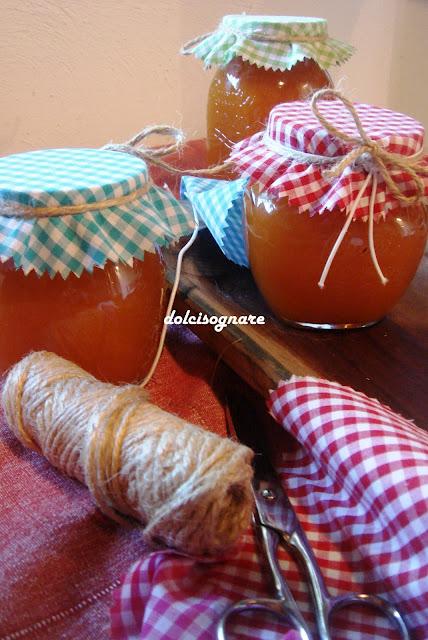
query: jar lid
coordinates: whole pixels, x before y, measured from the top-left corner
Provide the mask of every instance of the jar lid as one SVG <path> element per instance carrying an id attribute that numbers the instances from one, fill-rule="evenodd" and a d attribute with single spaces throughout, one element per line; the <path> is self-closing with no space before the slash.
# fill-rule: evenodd
<path id="1" fill-rule="evenodd" d="M 222 67 L 229 63 L 234 57 L 239 56 L 244 60 L 263 68 L 284 71 L 290 69 L 298 62 L 308 58 L 315 60 L 324 69 L 344 62 L 354 53 L 354 47 L 345 43 L 328 37 L 327 21 L 321 18 L 286 16 L 262 16 L 241 14 L 224 16 L 214 32 L 197 37 L 185 45 L 181 51 L 184 55 L 192 54 L 204 61 L 205 68 L 214 65 Z"/>
<path id="2" fill-rule="evenodd" d="M 424 141 L 424 129 L 421 123 L 406 115 L 372 105 L 324 99 L 317 103 L 318 118 L 310 102 L 297 101 L 278 105 L 271 111 L 266 129 L 233 146 L 231 158 L 243 176 L 249 178 L 250 184 L 257 182 L 260 190 L 276 197 L 287 197 L 290 204 L 310 213 L 319 213 L 337 208 L 349 212 L 365 182 L 366 186 L 360 196 L 352 218 L 368 216 L 372 186 L 366 176 L 371 175 L 376 178 L 376 184 L 373 213 L 377 216 L 402 205 L 396 193 L 410 199 L 418 193 L 418 185 L 411 172 L 427 165 L 426 159 L 421 158 Z M 424 184 L 425 195 L 428 195 L 428 175 L 420 178 Z M 390 181 L 386 181 L 379 157 L 387 168 Z M 352 113 L 353 108 L 359 124 Z"/>
<path id="3" fill-rule="evenodd" d="M 123 153 L 98 149 L 69 148 L 40 150 L 0 158 L 0 261 L 4 262 L 12 257 L 16 267 L 27 273 L 33 270 L 40 275 L 46 272 L 52 277 L 58 273 L 65 278 L 71 272 L 78 276 L 85 270 L 91 272 L 95 266 L 103 267 L 107 260 L 132 264 L 134 258 L 143 259 L 145 251 L 154 251 L 156 246 L 166 245 L 191 232 L 193 219 L 188 207 L 177 201 L 172 194 L 150 184 L 146 163 L 139 158 Z"/>
<path id="4" fill-rule="evenodd" d="M 229 180 L 221 180 L 188 176 L 182 176 L 180 189 L 182 198 L 189 201 L 198 217 L 209 230 L 225 256 L 240 266 L 249 267 L 243 224 L 244 217 L 244 196 L 247 184 L 247 179 Z"/>

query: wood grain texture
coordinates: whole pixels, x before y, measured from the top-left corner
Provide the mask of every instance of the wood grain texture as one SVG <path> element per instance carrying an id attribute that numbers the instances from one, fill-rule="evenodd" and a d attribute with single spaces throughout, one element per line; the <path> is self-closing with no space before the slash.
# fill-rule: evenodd
<path id="1" fill-rule="evenodd" d="M 178 314 L 183 315 L 188 309 L 193 313 L 203 312 L 212 315 L 266 315 L 267 321 L 264 326 L 230 325 L 218 334 L 211 326 L 196 325 L 191 328 L 202 339 L 254 389 L 266 397 L 268 390 L 293 374 L 324 377 L 352 387 L 378 399 L 422 427 L 428 429 L 428 255 L 427 251 L 411 286 L 386 319 L 371 328 L 343 331 L 315 331 L 287 326 L 272 315 L 258 291 L 249 270 L 237 266 L 225 258 L 208 232 L 200 233 L 197 241 L 185 258 L 179 291 L 175 306 Z M 206 166 L 206 153 L 204 140 L 189 142 L 179 155 L 169 159 L 185 168 L 197 168 Z M 174 193 L 178 193 L 179 178 L 155 170 L 152 174 L 155 180 L 162 184 L 166 181 Z M 175 255 L 172 251 L 167 257 L 170 282 L 175 271 Z"/>
<path id="2" fill-rule="evenodd" d="M 265 315 L 266 325 L 229 325 L 218 333 L 210 325 L 193 325 L 192 330 L 218 353 L 220 357 L 257 391 L 264 396 L 283 379 L 293 374 L 323 377 L 348 385 L 378 399 L 422 427 L 428 428 L 428 404 L 427 400 L 428 372 L 428 260 L 426 256 L 410 288 L 388 317 L 371 328 L 348 331 L 315 331 L 289 327 L 273 317 L 257 290 L 249 270 L 236 266 L 224 257 L 208 232 L 204 230 L 184 260 L 181 281 L 175 307 L 178 314 L 183 315 L 188 309 L 194 314 L 201 312 L 210 315 Z M 171 252 L 167 257 L 169 277 L 171 282 L 175 269 L 175 255 Z"/>

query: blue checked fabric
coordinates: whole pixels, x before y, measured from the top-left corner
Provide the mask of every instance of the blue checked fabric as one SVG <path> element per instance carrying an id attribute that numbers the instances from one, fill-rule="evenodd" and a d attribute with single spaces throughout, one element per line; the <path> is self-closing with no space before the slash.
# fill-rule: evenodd
<path id="1" fill-rule="evenodd" d="M 275 16 L 255 16 L 242 14 L 224 16 L 217 29 L 199 42 L 189 43 L 183 47 L 182 54 L 192 54 L 203 61 L 206 68 L 215 65 L 222 67 L 228 64 L 234 57 L 239 56 L 249 62 L 265 68 L 284 71 L 290 69 L 298 62 L 306 58 L 313 59 L 324 69 L 341 64 L 350 58 L 354 51 L 352 46 L 329 37 L 326 20 L 318 18 Z M 263 42 L 256 38 L 259 34 L 270 38 L 275 41 Z M 312 42 L 299 42 L 299 38 L 312 38 L 322 38 Z"/>
<path id="2" fill-rule="evenodd" d="M 58 273 L 65 279 L 71 272 L 78 276 L 85 270 L 91 272 L 94 267 L 103 267 L 107 260 L 117 263 L 121 262 L 131 265 L 134 258 L 143 259 L 145 251 L 154 251 L 155 247 L 169 245 L 183 235 L 191 234 L 194 224 L 190 207 L 176 200 L 170 192 L 148 184 L 148 174 L 146 164 L 138 158 L 123 153 L 93 149 L 49 149 L 0 158 L 0 261 L 13 258 L 16 267 L 27 273 L 33 270 L 40 275 L 47 273 L 52 277 Z M 149 191 L 137 199 L 122 205 L 63 216 L 24 218 L 2 215 L 11 205 L 37 207 L 44 207 L 91 204 L 127 195 L 146 185 Z"/>
<path id="3" fill-rule="evenodd" d="M 249 267 L 245 242 L 244 223 L 244 194 L 247 182 L 246 178 L 233 181 L 218 180 L 186 176 L 181 179 L 181 194 L 182 198 L 189 201 L 192 205 L 197 215 L 205 224 L 210 231 L 225 256 L 232 261 L 241 266 Z"/>

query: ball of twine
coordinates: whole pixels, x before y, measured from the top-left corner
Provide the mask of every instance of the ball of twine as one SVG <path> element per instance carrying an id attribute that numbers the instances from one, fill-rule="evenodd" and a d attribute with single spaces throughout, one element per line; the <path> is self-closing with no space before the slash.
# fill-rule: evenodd
<path id="1" fill-rule="evenodd" d="M 142 536 L 149 544 L 170 546 L 191 554 L 216 554 L 230 547 L 249 524 L 252 510 L 251 477 L 252 450 L 233 441 L 217 436 L 162 410 L 149 402 L 145 391 L 136 385 L 116 386 L 100 382 L 77 366 L 49 352 L 36 352 L 27 356 L 12 368 L 6 378 L 2 394 L 3 407 L 10 427 L 23 444 L 41 453 L 57 468 L 87 485 L 102 511 L 116 520 L 123 521 L 123 514 L 139 521 L 144 525 Z"/>

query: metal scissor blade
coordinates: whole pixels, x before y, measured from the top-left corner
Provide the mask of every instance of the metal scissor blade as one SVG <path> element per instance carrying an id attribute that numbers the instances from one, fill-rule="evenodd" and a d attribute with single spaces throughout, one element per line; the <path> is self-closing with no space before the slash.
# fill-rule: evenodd
<path id="1" fill-rule="evenodd" d="M 301 532 L 300 525 L 293 507 L 281 485 L 280 480 L 269 459 L 266 433 L 263 428 L 263 423 L 255 412 L 253 403 L 248 401 L 244 396 L 234 393 L 233 400 L 226 408 L 226 416 L 230 435 L 253 450 L 255 454 L 253 462 L 254 473 L 253 488 L 259 523 L 272 528 L 287 537 L 291 537 L 295 531 Z"/>
<path id="2" fill-rule="evenodd" d="M 328 591 L 319 566 L 305 533 L 272 465 L 269 460 L 266 434 L 263 429 L 264 422 L 263 415 L 255 412 L 253 403 L 242 395 L 234 394 L 233 401 L 227 412 L 228 424 L 231 435 L 255 451 L 253 489 L 257 508 L 255 514 L 256 528 L 274 583 L 278 601 L 286 603 L 288 611 L 293 612 L 296 629 L 299 628 L 301 637 L 308 639 L 311 635 L 299 611 L 279 566 L 276 553 L 278 543 L 287 545 L 303 569 L 309 583 L 319 640 L 332 640 L 328 622 L 332 612 L 356 604 L 363 605 L 382 613 L 398 630 L 403 640 L 410 640 L 410 633 L 407 628 L 405 620 L 395 605 L 380 597 L 364 593 L 350 593 L 332 597 Z"/>
<path id="3" fill-rule="evenodd" d="M 255 516 L 259 523 L 276 531 L 282 543 L 289 547 L 309 578 L 311 588 L 321 600 L 325 597 L 326 589 L 312 549 L 295 511 L 268 457 L 267 439 L 263 429 L 263 421 L 255 411 L 252 403 L 242 395 L 235 393 L 233 397 L 233 404 L 228 405 L 226 416 L 231 435 L 255 451 L 255 455 L 253 463 L 254 469 L 253 491 L 257 510 Z"/>
<path id="4" fill-rule="evenodd" d="M 272 610 L 274 602 L 280 613 L 280 617 L 288 622 L 292 627 L 298 631 L 301 640 L 311 640 L 312 636 L 302 615 L 280 567 L 278 556 L 278 546 L 280 542 L 287 544 L 288 540 L 293 534 L 298 521 L 291 504 L 284 493 L 277 475 L 268 458 L 265 454 L 265 444 L 263 440 L 262 421 L 258 421 L 249 404 L 240 402 L 242 397 L 234 395 L 234 404 L 226 406 L 226 414 L 230 435 L 238 439 L 255 451 L 253 465 L 254 469 L 253 490 L 256 507 L 254 513 L 255 532 L 264 562 L 268 569 L 276 599 L 267 600 L 262 608 L 266 610 Z"/>
<path id="5" fill-rule="evenodd" d="M 300 527 L 296 514 L 292 505 L 282 487 L 279 478 L 267 459 L 263 454 L 257 454 L 254 460 L 254 468 L 253 491 L 257 510 L 257 514 L 260 524 L 274 529 L 283 537 L 288 541 L 292 536 Z"/>

